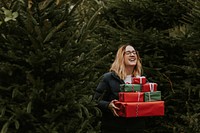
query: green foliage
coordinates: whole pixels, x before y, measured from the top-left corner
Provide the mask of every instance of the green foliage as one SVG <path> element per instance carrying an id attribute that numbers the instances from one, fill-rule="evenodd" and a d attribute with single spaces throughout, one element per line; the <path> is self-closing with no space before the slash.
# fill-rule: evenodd
<path id="1" fill-rule="evenodd" d="M 151 81 L 159 83 L 159 88 L 162 92 L 162 98 L 165 102 L 165 117 L 156 118 L 158 117 L 148 118 L 146 132 L 158 133 L 163 132 L 183 132 L 187 133 L 194 132 L 199 132 L 199 100 L 200 93 L 199 88 L 199 47 L 200 49 L 199 40 L 199 1 L 161 1 L 151 0 L 153 1 L 145 0 L 141 1 L 123 0 L 113 1 L 111 0 L 106 2 L 106 9 L 102 15 L 105 19 L 106 26 L 100 27 L 101 31 L 105 31 L 102 34 L 102 42 L 114 45 L 109 47 L 112 52 L 118 46 L 124 43 L 132 43 L 135 48 L 140 52 L 144 69 L 143 71 L 145 76 Z"/>
<path id="2" fill-rule="evenodd" d="M 109 7 L 107 12 L 106 12 L 105 16 L 112 25 L 112 26 L 119 27 L 117 26 L 124 27 L 131 27 L 135 24 L 136 27 L 141 30 L 145 30 L 151 28 L 156 28 L 160 30 L 164 30 L 170 28 L 171 28 L 175 25 L 179 23 L 177 22 L 181 19 L 181 15 L 185 13 L 186 9 L 182 6 L 181 7 L 181 3 L 185 3 L 186 2 L 182 0 L 179 2 L 172 0 L 164 0 L 162 1 L 154 0 L 111 0 L 108 3 Z"/>
<path id="3" fill-rule="evenodd" d="M 61 0 L 30 0 L 26 1 L 18 0 L 13 0 L 9 1 L 3 0 L 0 3 L 0 59 L 0 121 L 1 133 L 20 133 L 24 132 L 31 133 L 62 133 L 73 132 L 77 133 L 92 132 L 98 132 L 100 126 L 99 117 L 101 113 L 92 100 L 92 96 L 102 74 L 108 71 L 110 65 L 113 60 L 118 46 L 124 43 L 132 43 L 139 52 L 142 59 L 143 68 L 143 74 L 151 81 L 158 83 L 158 88 L 162 93 L 162 98 L 165 102 L 165 117 L 151 117 L 147 118 L 147 125 L 146 132 L 153 133 L 167 133 L 171 132 L 176 133 L 185 132 L 183 133 L 200 132 L 199 115 L 200 107 L 199 99 L 200 95 L 199 84 L 200 74 L 199 65 L 200 45 L 199 40 L 200 28 L 200 2 L 193 0 L 181 0 L 177 1 L 171 0 L 120 0 L 96 1 L 73 0 L 69 1 Z"/>
<path id="4" fill-rule="evenodd" d="M 98 73 L 93 71 L 98 63 L 100 57 L 91 57 L 103 48 L 102 46 L 95 43 L 91 43 L 90 39 L 93 35 L 91 33 L 98 23 L 97 19 L 102 7 L 95 2 L 85 2 L 80 0 L 76 2 L 70 2 L 49 0 L 40 2 L 34 1 L 30 1 L 24 2 L 18 1 L 2 2 L 4 14 L 0 14 L 2 23 L 0 27 L 1 34 L 0 58 L 1 56 L 0 71 L 1 76 L 0 83 L 0 107 L 1 117 L 0 121 L 1 129 L 1 133 L 11 132 L 15 133 L 28 132 L 26 133 L 37 132 L 42 133 L 81 132 L 94 131 L 98 129 L 99 125 L 95 120 L 96 117 L 102 115 L 100 111 L 92 100 L 93 91 L 92 86 L 95 86 L 95 82 L 98 78 Z M 14 13 L 12 20 L 16 19 L 16 21 L 7 21 L 5 12 Z M 91 4 L 85 12 L 84 11 L 84 5 Z M 87 19 L 81 13 L 87 13 Z M 92 66 L 89 65 L 93 62 Z"/>

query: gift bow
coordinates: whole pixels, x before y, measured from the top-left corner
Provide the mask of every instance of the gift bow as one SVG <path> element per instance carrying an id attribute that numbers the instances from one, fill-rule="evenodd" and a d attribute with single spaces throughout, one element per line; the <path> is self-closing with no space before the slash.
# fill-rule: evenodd
<path id="1" fill-rule="evenodd" d="M 154 87 L 154 83 L 149 83 L 150 85 L 150 92 L 153 92 L 155 88 Z"/>
<path id="2" fill-rule="evenodd" d="M 142 83 L 142 79 L 146 77 L 142 76 L 140 78 L 139 76 L 140 82 L 141 85 Z"/>
<path id="3" fill-rule="evenodd" d="M 142 82 L 142 77 L 140 77 L 140 85 Z"/>
<path id="4" fill-rule="evenodd" d="M 148 91 L 148 93 L 149 101 L 151 101 L 151 95 L 149 94 L 152 94 L 150 92 L 153 92 L 154 92 L 155 87 L 154 89 L 154 83 L 150 83 L 149 82 L 150 86 L 150 91 L 149 93 Z"/>

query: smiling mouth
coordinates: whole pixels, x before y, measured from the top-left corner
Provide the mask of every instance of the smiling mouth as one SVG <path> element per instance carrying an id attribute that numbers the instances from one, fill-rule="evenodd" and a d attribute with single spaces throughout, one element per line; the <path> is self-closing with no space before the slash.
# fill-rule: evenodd
<path id="1" fill-rule="evenodd" d="M 130 62 L 133 62 L 137 59 L 133 58 L 135 59 L 129 59 Z"/>

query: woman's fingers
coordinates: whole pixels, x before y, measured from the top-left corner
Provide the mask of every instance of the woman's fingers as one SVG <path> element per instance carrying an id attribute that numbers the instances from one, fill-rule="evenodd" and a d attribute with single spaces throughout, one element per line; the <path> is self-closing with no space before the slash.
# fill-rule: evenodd
<path id="1" fill-rule="evenodd" d="M 113 109 L 113 115 L 118 117 L 119 116 L 116 111 L 117 110 Z"/>
<path id="2" fill-rule="evenodd" d="M 116 111 L 117 110 L 121 110 L 119 108 L 115 106 L 114 102 L 118 101 L 116 100 L 112 100 L 109 105 L 108 107 L 112 112 L 114 116 L 119 116 Z"/>
<path id="3" fill-rule="evenodd" d="M 113 108 L 117 110 L 119 110 L 121 109 L 116 106 L 115 105 L 113 102 Z"/>

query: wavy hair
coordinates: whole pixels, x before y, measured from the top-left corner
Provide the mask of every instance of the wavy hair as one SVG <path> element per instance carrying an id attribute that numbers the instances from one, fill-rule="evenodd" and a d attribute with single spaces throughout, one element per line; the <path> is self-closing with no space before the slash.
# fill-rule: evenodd
<path id="1" fill-rule="evenodd" d="M 126 73 L 124 60 L 125 50 L 127 46 L 133 46 L 129 44 L 125 44 L 127 45 L 123 45 L 120 47 L 119 48 L 116 54 L 115 59 L 111 66 L 110 71 L 114 71 L 120 78 L 120 79 L 124 80 L 127 75 Z M 132 76 L 141 76 L 142 68 L 141 60 L 138 52 L 136 52 L 137 57 L 137 61 L 136 66 L 135 66 L 133 71 Z"/>

